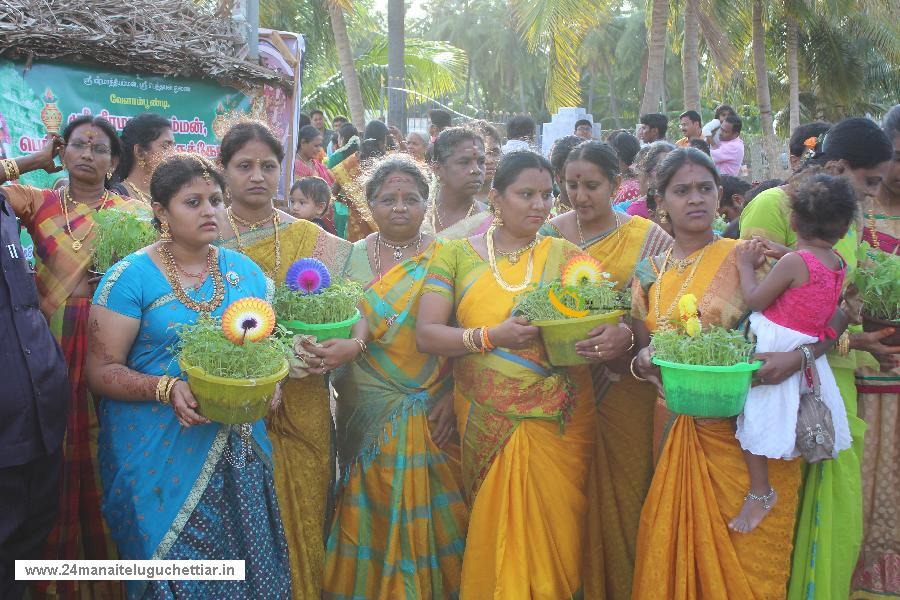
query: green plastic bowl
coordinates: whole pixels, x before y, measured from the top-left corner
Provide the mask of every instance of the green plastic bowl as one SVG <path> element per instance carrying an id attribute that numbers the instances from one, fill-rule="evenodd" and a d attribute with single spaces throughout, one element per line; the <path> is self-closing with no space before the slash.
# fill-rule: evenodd
<path id="1" fill-rule="evenodd" d="M 307 335 L 314 336 L 318 343 L 332 339 L 349 339 L 353 325 L 362 318 L 358 308 L 354 316 L 344 321 L 320 324 L 311 324 L 300 321 L 277 321 L 279 325 L 285 328 L 293 335 Z"/>
<path id="2" fill-rule="evenodd" d="M 654 358 L 652 362 L 660 367 L 666 403 L 669 410 L 676 413 L 697 417 L 716 418 L 734 417 L 742 412 L 746 398 L 750 388 L 752 374 L 761 367 L 762 362 L 742 363 L 731 366 L 712 366 L 680 364 Z"/>
<path id="3" fill-rule="evenodd" d="M 616 310 L 611 312 L 576 318 L 534 321 L 530 324 L 538 327 L 550 364 L 558 367 L 588 364 L 588 360 L 577 354 L 574 343 L 587 339 L 587 333 L 600 324 L 614 324 L 619 322 L 619 318 L 624 314 L 624 310 Z"/>
<path id="4" fill-rule="evenodd" d="M 200 367 L 189 366 L 180 361 L 181 370 L 187 375 L 187 380 L 193 394 L 199 404 L 199 413 L 212 421 L 228 424 L 252 423 L 266 416 L 278 382 L 287 377 L 289 366 L 286 359 L 277 373 L 263 378 L 251 379 L 227 378 L 208 374 Z"/>

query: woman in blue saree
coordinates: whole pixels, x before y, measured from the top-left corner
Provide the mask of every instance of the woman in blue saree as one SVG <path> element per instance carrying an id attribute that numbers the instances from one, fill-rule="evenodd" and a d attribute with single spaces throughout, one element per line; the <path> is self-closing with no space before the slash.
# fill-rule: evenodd
<path id="1" fill-rule="evenodd" d="M 212 164 L 196 155 L 174 155 L 158 167 L 150 184 L 161 235 L 160 241 L 123 259 L 108 271 L 96 291 L 90 317 L 89 357 L 86 364 L 89 386 L 101 398 L 99 454 L 103 492 L 103 513 L 123 559 L 246 560 L 244 581 L 128 581 L 129 598 L 283 598 L 291 593 L 286 541 L 275 495 L 269 443 L 263 422 L 231 426 L 211 422 L 200 415 L 172 349 L 177 339 L 177 325 L 195 322 L 201 313 L 220 317 L 228 305 L 243 297 L 268 297 L 271 288 L 261 270 L 251 260 L 235 252 L 209 245 L 219 235 L 214 214 L 222 201 L 223 180 Z"/>

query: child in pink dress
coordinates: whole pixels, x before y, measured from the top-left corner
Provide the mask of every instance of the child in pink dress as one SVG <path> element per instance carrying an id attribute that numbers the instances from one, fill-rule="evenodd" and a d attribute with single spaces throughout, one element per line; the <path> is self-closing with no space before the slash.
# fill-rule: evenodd
<path id="1" fill-rule="evenodd" d="M 751 309 L 750 327 L 757 340 L 757 352 L 787 352 L 837 335 L 828 325 L 839 304 L 846 268 L 844 261 L 832 246 L 845 236 L 858 211 L 858 204 L 851 184 L 843 177 L 816 175 L 805 181 L 791 197 L 791 224 L 797 235 L 797 250 L 784 255 L 762 281 L 757 283 L 755 269 L 763 261 L 762 246 L 756 242 L 746 242 L 737 249 L 737 261 L 744 298 Z M 755 386 L 749 391 L 743 413 L 738 417 L 736 435 L 744 451 L 750 477 L 750 490 L 740 513 L 730 522 L 729 527 L 736 532 L 749 532 L 761 522 L 778 499 L 768 480 L 768 459 L 791 459 L 799 456 L 796 446 L 796 427 L 803 373 L 798 371 L 780 384 Z M 833 456 L 850 446 L 851 438 L 844 404 L 827 359 L 823 356 L 815 360 L 823 400 L 830 410 L 835 432 Z"/>

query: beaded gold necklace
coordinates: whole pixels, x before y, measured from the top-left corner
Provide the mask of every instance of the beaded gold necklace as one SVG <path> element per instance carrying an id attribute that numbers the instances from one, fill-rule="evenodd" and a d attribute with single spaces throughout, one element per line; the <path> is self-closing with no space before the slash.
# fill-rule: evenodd
<path id="1" fill-rule="evenodd" d="M 207 271 L 211 274 L 213 282 L 213 295 L 210 300 L 198 301 L 191 299 L 185 291 L 178 274 L 180 268 L 171 252 L 167 243 L 158 243 L 157 250 L 164 267 L 163 271 L 177 299 L 186 307 L 199 313 L 210 313 L 220 306 L 224 298 L 225 291 L 221 273 L 216 263 L 217 259 L 217 252 L 214 246 L 209 247 L 207 259 Z"/>
<path id="2" fill-rule="evenodd" d="M 282 260 L 279 228 L 280 224 L 280 218 L 277 210 L 273 209 L 272 215 L 255 224 L 247 224 L 247 221 L 243 221 L 244 225 L 252 230 L 254 228 L 249 225 L 255 225 L 256 227 L 265 222 L 271 220 L 274 230 L 273 240 L 274 246 L 274 267 L 272 271 L 263 270 L 267 276 L 274 280 L 280 271 L 281 264 Z M 241 236 L 236 219 L 240 219 L 233 212 L 231 207 L 227 207 L 226 213 L 229 223 L 234 233 L 239 252 L 246 254 L 242 241 Z"/>
<path id="3" fill-rule="evenodd" d="M 489 264 L 493 277 L 500 287 L 507 291 L 515 293 L 520 292 L 526 289 L 530 283 L 533 274 L 534 262 L 534 253 L 533 249 L 537 242 L 537 238 L 524 248 L 519 250 L 520 253 L 530 246 L 529 256 L 524 279 L 520 284 L 509 284 L 503 277 L 499 270 L 495 254 L 494 238 L 495 226 L 491 225 L 486 232 L 485 237 Z"/>

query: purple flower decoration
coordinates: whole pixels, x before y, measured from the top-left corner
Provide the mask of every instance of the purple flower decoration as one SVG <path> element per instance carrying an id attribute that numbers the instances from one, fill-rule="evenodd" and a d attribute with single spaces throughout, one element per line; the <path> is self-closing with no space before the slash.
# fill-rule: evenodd
<path id="1" fill-rule="evenodd" d="M 289 289 L 305 294 L 311 294 L 318 293 L 330 286 L 330 275 L 326 266 L 322 261 L 314 258 L 304 258 L 298 260 L 291 265 L 286 274 L 285 283 Z"/>

